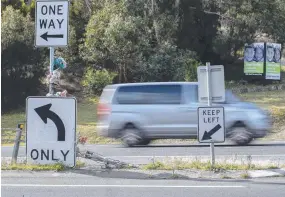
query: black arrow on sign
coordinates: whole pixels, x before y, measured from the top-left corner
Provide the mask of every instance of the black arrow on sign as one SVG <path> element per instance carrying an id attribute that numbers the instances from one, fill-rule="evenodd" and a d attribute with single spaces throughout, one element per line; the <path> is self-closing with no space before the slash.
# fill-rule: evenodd
<path id="1" fill-rule="evenodd" d="M 38 114 L 45 124 L 47 124 L 47 120 L 48 118 L 53 121 L 56 126 L 58 131 L 58 135 L 57 140 L 60 141 L 65 141 L 65 127 L 62 120 L 61 119 L 57 114 L 50 110 L 50 109 L 52 105 L 50 102 L 50 104 L 44 105 L 40 107 L 34 109 L 36 112 Z"/>
<path id="2" fill-rule="evenodd" d="M 40 36 L 40 37 L 47 41 L 48 41 L 48 38 L 63 38 L 63 34 L 58 34 L 48 35 L 48 32 L 45 33 Z"/>
<path id="3" fill-rule="evenodd" d="M 221 127 L 221 125 L 219 124 L 214 127 L 214 128 L 209 131 L 210 132 L 205 131 L 203 136 L 202 139 L 203 140 L 208 140 L 212 139 L 211 136 L 218 131 Z"/>

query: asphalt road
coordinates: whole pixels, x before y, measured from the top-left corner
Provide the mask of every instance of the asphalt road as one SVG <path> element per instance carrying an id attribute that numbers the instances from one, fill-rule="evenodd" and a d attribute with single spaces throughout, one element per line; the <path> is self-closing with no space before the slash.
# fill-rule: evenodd
<path id="1" fill-rule="evenodd" d="M 210 150 L 209 145 L 194 144 L 190 145 L 153 145 L 137 147 L 127 148 L 120 145 L 89 145 L 81 146 L 79 150 L 86 150 L 93 151 L 107 157 L 137 164 L 141 164 L 148 163 L 153 157 L 157 158 L 174 157 L 183 157 L 208 158 L 210 154 Z M 256 142 L 248 146 L 238 146 L 231 144 L 227 143 L 222 145 L 215 145 L 215 154 L 217 159 L 222 158 L 220 159 L 236 157 L 237 159 L 242 158 L 246 158 L 249 154 L 253 160 L 257 160 L 280 161 L 285 162 L 285 142 Z M 12 153 L 13 147 L 2 147 L 1 152 L 1 157 L 11 157 Z M 21 147 L 19 151 L 19 157 L 25 157 L 25 148 Z"/>
<path id="2" fill-rule="evenodd" d="M 285 179 L 280 178 L 249 180 L 204 180 L 200 179 L 192 180 L 146 180 L 111 178 L 104 178 L 93 175 L 87 175 L 71 173 L 46 173 L 40 172 L 34 173 L 2 172 L 1 179 L 2 177 L 1 192 L 2 196 L 9 197 L 51 197 L 49 196 L 60 197 L 66 196 L 71 197 L 87 197 L 91 196 L 102 197 L 112 197 L 116 196 L 125 197 L 154 197 L 152 196 L 161 197 L 182 197 L 187 196 L 196 197 L 229 197 L 227 196 L 236 197 L 257 197 L 280 196 L 285 196 Z"/>

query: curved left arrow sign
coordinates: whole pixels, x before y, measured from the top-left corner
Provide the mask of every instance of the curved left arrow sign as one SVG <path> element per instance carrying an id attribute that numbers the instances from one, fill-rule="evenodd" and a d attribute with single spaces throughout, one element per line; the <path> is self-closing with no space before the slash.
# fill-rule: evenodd
<path id="1" fill-rule="evenodd" d="M 57 128 L 58 134 L 57 140 L 60 141 L 65 141 L 65 127 L 62 120 L 61 119 L 56 113 L 50 110 L 50 109 L 52 105 L 50 102 L 50 104 L 44 105 L 40 107 L 34 109 L 39 116 L 43 121 L 46 125 L 47 124 L 47 120 L 48 118 L 53 121 Z"/>

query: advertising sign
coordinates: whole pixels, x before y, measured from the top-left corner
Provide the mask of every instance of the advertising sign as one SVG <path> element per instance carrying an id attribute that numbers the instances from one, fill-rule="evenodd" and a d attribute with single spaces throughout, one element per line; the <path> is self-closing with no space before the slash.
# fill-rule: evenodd
<path id="1" fill-rule="evenodd" d="M 244 55 L 244 73 L 247 75 L 257 75 L 262 76 L 264 72 L 264 43 L 252 43 L 254 44 L 247 45 L 245 46 Z"/>
<path id="2" fill-rule="evenodd" d="M 276 80 L 280 80 L 281 62 L 281 44 L 273 43 L 266 43 L 266 73 L 265 78 L 268 79 Z"/>

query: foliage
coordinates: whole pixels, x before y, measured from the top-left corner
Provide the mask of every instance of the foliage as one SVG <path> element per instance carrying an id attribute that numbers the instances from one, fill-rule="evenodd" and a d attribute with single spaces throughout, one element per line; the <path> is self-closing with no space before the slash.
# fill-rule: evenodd
<path id="1" fill-rule="evenodd" d="M 247 43 L 268 41 L 285 43 L 285 4 L 284 0 L 229 0 L 225 1 L 215 0 L 135 0 L 86 0 L 82 1 L 70 0 L 69 21 L 69 47 L 56 49 L 56 55 L 61 56 L 67 61 L 68 65 L 64 72 L 72 72 L 72 77 L 76 76 L 86 81 L 86 76 L 81 78 L 89 68 L 94 71 L 105 69 L 112 73 L 118 73 L 113 81 L 117 83 L 126 82 L 165 81 L 181 80 L 196 81 L 196 69 L 198 65 L 209 61 L 213 64 L 221 64 L 225 65 L 226 80 L 239 80 L 244 78 L 242 57 L 244 44 Z M 34 49 L 34 32 L 35 0 L 1 0 L 2 22 L 2 39 L 1 43 L 2 67 L 2 81 L 10 86 L 3 87 L 2 102 L 6 108 L 12 108 L 24 103 L 25 96 L 37 94 L 36 90 L 39 83 L 39 79 L 43 77 L 44 66 L 49 65 L 44 61 L 48 59 L 47 49 Z M 100 92 L 100 90 L 96 88 L 95 92 Z M 11 87 L 16 88 L 11 91 Z"/>
<path id="2" fill-rule="evenodd" d="M 147 58 L 143 58 L 141 61 L 136 64 L 136 68 L 134 72 L 135 77 L 135 81 L 143 82 L 144 81 L 196 81 L 197 78 L 196 73 L 196 69 L 197 63 L 195 60 L 195 55 L 193 52 L 186 50 L 179 50 L 174 46 L 168 43 L 166 43 L 160 47 L 154 48 L 155 52 Z"/>
<path id="3" fill-rule="evenodd" d="M 92 68 L 88 68 L 85 73 L 84 77 L 82 81 L 82 85 L 84 86 L 88 93 L 96 94 L 100 94 L 105 86 L 112 83 L 113 80 L 116 75 L 115 73 L 107 71 L 106 69 L 99 70 L 95 70 Z"/>
<path id="4" fill-rule="evenodd" d="M 37 94 L 37 88 L 41 85 L 40 78 L 43 74 L 43 68 L 44 60 L 42 56 L 41 50 L 34 49 L 33 45 L 34 31 L 34 24 L 31 20 L 29 15 L 25 16 L 18 10 L 13 9 L 10 5 L 2 14 L 2 21 L 1 25 L 2 31 L 1 47 L 2 65 L 1 69 L 2 73 L 2 79 L 4 86 L 2 86 L 2 110 L 5 110 L 18 107 L 24 104 L 27 96 Z"/>
<path id="5" fill-rule="evenodd" d="M 82 54 L 89 63 L 97 63 L 103 67 L 115 70 L 118 74 L 118 82 L 145 81 L 162 81 L 185 80 L 185 70 L 187 70 L 188 79 L 190 77 L 189 71 L 191 71 L 192 60 L 194 60 L 194 53 L 188 50 L 178 49 L 171 36 L 175 34 L 177 27 L 173 21 L 176 18 L 165 13 L 159 15 L 156 20 L 155 28 L 153 24 L 149 25 L 150 20 L 143 16 L 131 14 L 129 16 L 127 12 L 133 4 L 128 1 L 126 5 L 121 1 L 109 4 L 92 16 L 87 26 L 85 43 L 82 47 Z M 153 27 L 159 34 L 152 31 Z M 171 27 L 169 20 L 173 24 Z M 156 41 L 152 40 L 156 36 Z M 190 76 L 195 79 L 195 77 Z"/>
<path id="6" fill-rule="evenodd" d="M 23 15 L 24 13 L 24 16 L 29 15 L 34 19 L 35 15 L 35 0 L 28 0 L 28 2 L 25 0 L 1 0 L 1 11 L 4 12 L 2 11 L 6 10 L 7 6 L 12 6 L 14 9 L 19 10 L 20 10 Z"/>
<path id="7" fill-rule="evenodd" d="M 68 66 L 65 72 L 72 72 L 74 76 L 75 75 L 81 77 L 83 74 L 85 65 L 86 65 L 82 58 L 79 54 L 79 46 L 84 42 L 83 38 L 85 31 L 85 29 L 91 14 L 88 5 L 86 5 L 85 1 L 72 0 L 71 2 L 70 0 L 69 21 L 69 44 L 67 48 L 62 48 L 57 50 L 56 53 L 58 56 L 62 56 L 68 63 Z"/>

